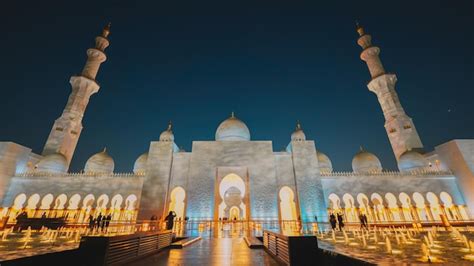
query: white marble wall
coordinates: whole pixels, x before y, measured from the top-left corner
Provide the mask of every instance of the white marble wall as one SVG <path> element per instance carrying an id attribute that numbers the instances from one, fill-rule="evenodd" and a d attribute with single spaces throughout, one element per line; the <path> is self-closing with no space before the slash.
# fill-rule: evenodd
<path id="1" fill-rule="evenodd" d="M 323 192 L 316 153 L 314 141 L 292 141 L 291 146 L 296 183 L 297 188 L 297 192 L 299 199 L 300 213 L 302 221 L 314 221 L 316 216 L 321 220 L 326 220 L 327 213 L 324 205 Z"/>
<path id="2" fill-rule="evenodd" d="M 158 217 L 163 217 L 164 208 L 171 174 L 171 166 L 173 162 L 173 142 L 166 142 L 158 141 L 156 142 L 151 142 L 148 157 L 147 168 L 143 186 L 142 196 L 140 204 L 140 211 L 137 219 L 144 220 L 150 219 L 152 215 L 156 215 Z"/>
<path id="3" fill-rule="evenodd" d="M 472 216 L 474 213 L 474 140 L 468 140 L 453 140 L 436 147 L 436 152 L 442 160 L 444 164 L 446 164 L 456 177 L 459 189 L 465 199 L 467 205 Z"/>
<path id="4" fill-rule="evenodd" d="M 10 186 L 11 180 L 15 173 L 27 168 L 28 161 L 30 160 L 31 149 L 15 143 L 11 142 L 0 142 L 0 206 L 7 206 L 5 201 L 3 200 L 6 195 L 8 190 Z"/>

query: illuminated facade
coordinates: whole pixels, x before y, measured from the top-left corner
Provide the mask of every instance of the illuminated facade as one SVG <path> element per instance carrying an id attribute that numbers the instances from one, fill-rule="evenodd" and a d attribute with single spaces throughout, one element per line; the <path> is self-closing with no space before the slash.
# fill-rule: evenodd
<path id="1" fill-rule="evenodd" d="M 148 152 L 139 156 L 134 165 L 133 174 L 114 174 L 114 161 L 105 149 L 87 160 L 83 173 L 67 173 L 82 127 L 82 118 L 91 95 L 98 91 L 99 87 L 95 79 L 101 63 L 105 61 L 105 48 L 109 45 L 108 36 L 111 30 L 106 26 L 101 36 L 96 37 L 96 47 L 88 50 L 88 60 L 81 75 L 71 77 L 72 92 L 61 117 L 56 120 L 47 141 L 42 155 L 35 154 L 29 148 L 10 142 L 0 142 L 0 189 L 1 217 L 13 217 L 24 209 L 30 217 L 39 217 L 44 213 L 50 217 L 66 217 L 69 222 L 85 222 L 88 216 L 112 212 L 114 221 L 148 220 L 151 216 L 164 217 L 169 210 L 174 210 L 179 219 L 204 220 L 227 219 L 249 221 L 294 221 L 313 222 L 317 216 L 319 221 L 326 221 L 329 212 L 343 212 L 347 222 L 358 222 L 359 213 L 366 213 L 370 222 L 391 223 L 441 221 L 442 217 L 452 221 L 468 220 L 474 211 L 474 140 L 454 140 L 436 147 L 433 152 L 423 153 L 421 140 L 410 117 L 406 115 L 395 90 L 396 75 L 386 73 L 378 56 L 380 49 L 371 44 L 371 37 L 358 27 L 360 37 L 358 41 L 362 48 L 361 58 L 366 61 L 372 78 L 367 87 L 377 95 L 386 120 L 385 127 L 398 163 L 399 171 L 384 171 L 381 163 L 375 155 L 362 149 L 355 154 L 352 163 L 353 172 L 335 172 L 328 156 L 318 150 L 314 141 L 308 140 L 300 124 L 296 126 L 285 151 L 275 152 L 271 141 L 252 140 L 249 128 L 233 114 L 218 126 L 214 141 L 194 141 L 190 152 L 180 150 L 176 144 L 171 124 L 161 134 L 158 141 L 151 142 Z"/>

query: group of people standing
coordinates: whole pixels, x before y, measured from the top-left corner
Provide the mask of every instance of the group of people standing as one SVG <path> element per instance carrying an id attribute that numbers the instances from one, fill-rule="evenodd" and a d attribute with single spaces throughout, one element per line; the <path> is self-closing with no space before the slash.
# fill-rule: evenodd
<path id="1" fill-rule="evenodd" d="M 329 217 L 329 221 L 333 230 L 336 230 L 338 224 L 338 226 L 340 231 L 342 231 L 345 225 L 344 223 L 343 214 L 341 213 L 337 213 L 336 215 L 333 213 L 331 213 Z M 368 228 L 368 219 L 365 213 L 362 213 L 359 215 L 359 219 L 361 224 L 361 228 L 369 229 Z"/>
<path id="2" fill-rule="evenodd" d="M 345 225 L 344 222 L 343 218 L 343 214 L 341 213 L 337 213 L 335 216 L 334 213 L 331 213 L 329 217 L 329 221 L 331 225 L 332 230 L 336 230 L 337 225 L 339 226 L 339 230 L 342 231 Z"/>
<path id="3" fill-rule="evenodd" d="M 110 222 L 112 218 L 112 214 L 108 214 L 107 216 L 101 214 L 100 212 L 96 219 L 91 214 L 89 217 L 89 229 L 91 230 L 95 229 L 95 228 L 99 230 L 99 228 L 102 232 L 107 231 L 110 224 Z"/>

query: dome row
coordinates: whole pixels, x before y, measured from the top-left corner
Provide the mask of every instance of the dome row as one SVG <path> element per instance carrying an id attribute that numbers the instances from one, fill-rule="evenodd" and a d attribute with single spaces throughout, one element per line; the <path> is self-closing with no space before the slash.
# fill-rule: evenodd
<path id="1" fill-rule="evenodd" d="M 85 173 L 102 174 L 109 174 L 113 173 L 115 165 L 113 158 L 106 152 L 106 148 L 103 151 L 95 154 L 88 159 L 85 165 L 84 171 Z M 66 173 L 68 166 L 67 160 L 64 155 L 58 153 L 54 153 L 46 156 L 38 162 L 34 170 L 38 172 L 59 173 Z M 141 174 L 145 173 L 147 160 L 148 160 L 148 153 L 143 153 L 145 154 L 140 155 L 135 162 L 133 170 L 134 174 Z"/>
<path id="2" fill-rule="evenodd" d="M 352 164 L 353 173 L 379 173 L 383 170 L 380 160 L 373 154 L 364 150 L 362 149 L 353 157 Z M 97 173 L 108 174 L 113 173 L 115 164 L 113 159 L 105 150 L 95 154 L 88 159 L 85 165 L 84 173 Z M 68 164 L 67 159 L 61 154 L 56 153 L 45 156 L 36 166 L 36 171 L 40 172 L 61 173 L 66 173 Z M 415 171 L 429 167 L 429 163 L 420 153 L 413 151 L 407 151 L 401 155 L 398 164 L 400 171 L 405 172 Z M 321 173 L 331 173 L 333 170 L 332 163 L 328 156 L 318 150 L 317 157 Z M 148 153 L 144 153 L 137 158 L 134 164 L 133 171 L 136 175 L 145 173 L 148 159 Z"/>
<path id="3" fill-rule="evenodd" d="M 217 128 L 215 136 L 216 141 L 250 141 L 250 131 L 244 122 L 239 119 L 232 113 L 230 117 L 222 122 Z M 364 150 L 362 149 L 353 157 L 352 164 L 353 173 L 378 173 L 382 171 L 382 166 L 380 160 L 373 154 Z M 113 159 L 105 150 L 93 155 L 87 161 L 84 170 L 87 173 L 113 173 L 115 164 Z M 67 158 L 58 153 L 45 156 L 36 166 L 36 171 L 42 172 L 63 173 L 67 172 L 68 166 Z M 400 171 L 406 172 L 423 169 L 429 166 L 428 161 L 420 153 L 413 151 L 407 151 L 400 156 L 398 164 Z M 332 163 L 328 156 L 323 153 L 318 151 L 317 156 L 321 173 L 329 173 L 333 171 Z M 135 162 L 133 172 L 137 174 L 145 172 L 148 158 L 148 153 L 144 153 L 138 157 Z M 174 136 L 171 121 L 167 129 L 160 134 L 159 140 L 162 142 L 174 142 Z M 291 137 L 291 141 L 305 141 L 306 137 L 300 123 L 297 122 L 296 128 Z"/>

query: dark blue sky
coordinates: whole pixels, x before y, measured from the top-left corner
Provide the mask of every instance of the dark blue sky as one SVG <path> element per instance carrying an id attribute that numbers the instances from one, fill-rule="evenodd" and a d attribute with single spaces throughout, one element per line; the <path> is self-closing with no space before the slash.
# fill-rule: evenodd
<path id="1" fill-rule="evenodd" d="M 93 45 L 93 39 L 108 21 L 112 22 L 111 46 L 107 49 L 108 60 L 103 64 L 97 79 L 101 85 L 100 92 L 91 98 L 83 123 L 84 127 L 71 167 L 73 171 L 82 169 L 88 157 L 106 146 L 115 160 L 117 171 L 131 171 L 135 158 L 148 149 L 150 141 L 157 140 L 169 121 L 173 120 L 176 144 L 189 151 L 193 140 L 212 140 L 218 124 L 233 111 L 248 125 L 254 140 L 273 140 L 275 151 L 287 145 L 296 120 L 300 119 L 308 139 L 316 140 L 316 147 L 330 157 L 336 170 L 350 170 L 352 157 L 360 145 L 379 156 L 385 169 L 395 169 L 396 163 L 383 126 L 384 119 L 375 95 L 366 88 L 370 76 L 364 62 L 359 59 L 360 47 L 356 44 L 355 19 L 359 19 L 381 50 L 381 57 L 387 71 L 396 73 L 399 79 L 397 90 L 405 110 L 413 119 L 427 151 L 453 138 L 474 138 L 473 84 L 474 70 L 474 3 L 470 1 L 398 1 L 388 3 L 383 1 L 256 1 L 250 2 L 154 1 L 147 3 L 131 1 L 93 1 L 89 2 L 51 1 L 10 1 L 3 3 L 0 13 L 0 48 L 2 52 L 0 67 L 1 92 L 0 103 L 0 139 L 17 142 L 40 153 L 54 121 L 61 113 L 70 92 L 69 77 L 81 71 L 86 58 L 85 50 Z"/>

